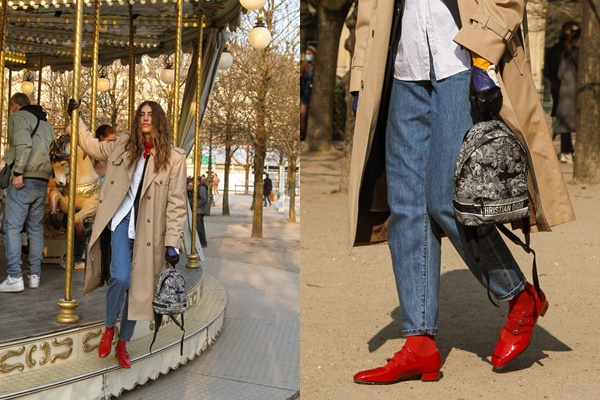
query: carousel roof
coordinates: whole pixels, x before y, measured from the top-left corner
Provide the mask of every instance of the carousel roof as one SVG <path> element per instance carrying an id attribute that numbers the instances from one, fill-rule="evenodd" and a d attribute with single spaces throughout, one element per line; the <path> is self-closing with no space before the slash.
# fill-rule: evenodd
<path id="1" fill-rule="evenodd" d="M 5 66 L 13 70 L 29 69 L 38 70 L 40 63 L 58 71 L 71 69 L 73 65 L 75 5 L 75 0 L 9 0 L 8 5 L 5 53 Z M 130 19 L 133 19 L 135 30 L 133 47 L 137 58 L 143 55 L 156 56 L 173 52 L 175 45 L 176 21 L 176 0 L 101 0 L 100 12 L 99 59 L 100 65 L 107 65 L 118 59 L 124 64 L 128 63 Z M 182 43 L 184 47 L 197 39 L 199 9 L 206 15 L 205 26 L 211 28 L 223 28 L 228 26 L 233 30 L 239 22 L 240 6 L 239 0 L 187 0 L 183 4 L 183 20 Z M 92 58 L 94 19 L 94 0 L 84 0 L 83 13 L 82 64 L 90 67 Z"/>

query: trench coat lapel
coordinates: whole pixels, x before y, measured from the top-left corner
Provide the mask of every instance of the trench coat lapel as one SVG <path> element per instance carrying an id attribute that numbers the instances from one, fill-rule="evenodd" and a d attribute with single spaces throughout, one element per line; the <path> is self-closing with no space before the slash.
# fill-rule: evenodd
<path id="1" fill-rule="evenodd" d="M 150 158 L 146 167 L 145 175 L 142 180 L 142 185 L 141 196 L 145 193 L 150 185 L 155 179 L 157 175 L 155 172 L 155 167 L 154 163 L 155 157 L 155 153 L 154 149 L 152 149 L 149 156 Z"/>

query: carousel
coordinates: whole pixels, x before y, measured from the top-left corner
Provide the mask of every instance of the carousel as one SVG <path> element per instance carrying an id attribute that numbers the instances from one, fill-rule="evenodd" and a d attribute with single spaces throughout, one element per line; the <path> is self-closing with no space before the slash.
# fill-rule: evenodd
<path id="1" fill-rule="evenodd" d="M 106 399 L 165 374 L 199 355 L 214 342 L 222 328 L 227 297 L 223 285 L 202 270 L 203 253 L 196 232 L 196 202 L 188 206 L 188 220 L 181 248 L 183 256 L 177 268 L 186 278 L 188 307 L 185 316 L 185 338 L 182 353 L 180 348 L 181 330 L 174 323 L 164 320 L 150 353 L 150 345 L 155 327 L 153 322 L 138 321 L 134 336 L 127 346 L 133 363 L 130 369 L 120 369 L 115 357 L 98 358 L 97 350 L 104 324 L 105 287 L 82 297 L 83 275 L 79 258 L 96 211 L 100 179 L 78 146 L 79 110 L 74 110 L 69 128 L 74 134 L 57 137 L 50 153 L 55 174 L 49 185 L 45 223 L 45 261 L 64 255 L 62 268 L 58 263 L 43 263 L 41 288 L 17 293 L 0 293 L 0 399 L 16 398 L 39 399 Z M 90 128 L 96 126 L 96 99 L 103 77 L 98 75 L 100 68 L 117 60 L 128 67 L 128 116 L 130 124 L 135 111 L 135 68 L 144 54 L 153 57 L 168 55 L 173 59 L 172 77 L 173 93 L 172 97 L 174 144 L 189 153 L 200 146 L 200 124 L 220 62 L 231 55 L 224 53 L 229 33 L 237 27 L 243 9 L 237 0 L 0 0 L 0 65 L 4 65 L 3 76 L 26 69 L 30 73 L 38 72 L 38 93 L 33 98 L 39 101 L 43 68 L 49 67 L 54 71 L 72 71 L 73 80 L 71 98 L 81 99 L 80 81 L 82 66 L 91 68 Z M 11 86 L 5 87 L 5 78 L 0 81 L 0 127 L 6 126 L 7 112 L 6 98 L 10 98 Z M 185 77 L 185 90 L 180 94 L 181 56 L 184 51 L 192 54 L 191 66 Z M 194 158 L 194 180 L 200 175 L 200 156 Z M 3 128 L 2 145 L 6 142 Z"/>

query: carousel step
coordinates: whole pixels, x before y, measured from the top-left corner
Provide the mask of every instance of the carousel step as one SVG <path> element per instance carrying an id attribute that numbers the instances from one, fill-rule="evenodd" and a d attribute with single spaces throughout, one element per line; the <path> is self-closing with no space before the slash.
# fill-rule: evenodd
<path id="1" fill-rule="evenodd" d="M 181 330 L 167 318 L 160 329 L 151 354 L 148 349 L 153 335 L 153 323 L 138 323 L 133 340 L 127 346 L 132 362 L 131 369 L 120 369 L 113 351 L 106 359 L 97 358 L 97 347 L 102 325 L 88 326 L 8 343 L 3 343 L 0 349 L 0 399 L 10 399 L 15 398 L 32 400 L 53 399 L 104 399 L 118 395 L 124 390 L 129 390 L 138 385 L 167 373 L 197 356 L 211 345 L 222 328 L 227 298 L 226 291 L 220 282 L 206 272 L 198 285 L 188 292 L 189 309 L 185 315 L 185 339 L 182 356 L 180 352 Z"/>

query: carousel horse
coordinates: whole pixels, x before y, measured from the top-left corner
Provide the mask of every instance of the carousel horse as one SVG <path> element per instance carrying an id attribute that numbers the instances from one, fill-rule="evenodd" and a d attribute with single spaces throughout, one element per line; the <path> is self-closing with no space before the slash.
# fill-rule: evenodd
<path id="1" fill-rule="evenodd" d="M 86 227 L 96 214 L 101 183 L 101 179 L 95 172 L 91 158 L 79 148 L 77 155 L 76 193 L 74 222 L 76 230 L 76 242 L 85 242 L 91 228 Z M 70 135 L 61 135 L 52 142 L 49 153 L 57 186 L 65 187 L 68 181 L 70 162 Z M 64 226 L 57 214 L 59 209 L 65 216 L 68 212 L 69 194 L 67 190 L 64 194 L 59 189 L 51 189 L 49 196 L 49 221 L 54 229 L 60 229 Z M 75 253 L 80 253 L 76 249 Z"/>

